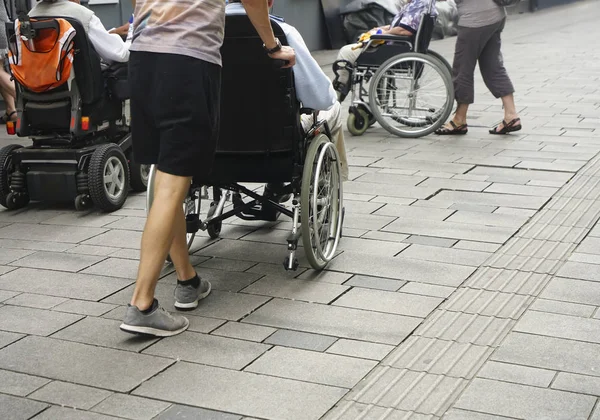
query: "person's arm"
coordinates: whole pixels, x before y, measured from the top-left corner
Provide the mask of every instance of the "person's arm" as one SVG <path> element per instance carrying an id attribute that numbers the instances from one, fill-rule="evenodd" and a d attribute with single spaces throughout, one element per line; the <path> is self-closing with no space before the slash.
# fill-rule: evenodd
<path id="1" fill-rule="evenodd" d="M 270 22 L 267 3 L 267 0 L 242 0 L 242 3 L 250 20 L 267 48 L 270 49 L 275 48 L 277 44 L 275 38 Z M 272 59 L 284 60 L 290 63 L 284 67 L 292 67 L 295 63 L 295 55 L 294 50 L 290 47 L 283 46 L 281 50 L 273 54 L 269 54 Z"/>
<path id="2" fill-rule="evenodd" d="M 127 23 L 117 28 L 115 28 L 109 31 L 109 33 L 114 34 L 112 33 L 117 34 L 121 36 L 125 36 L 128 33 L 130 25 L 131 24 Z"/>
<path id="3" fill-rule="evenodd" d="M 384 34 L 390 35 L 403 36 L 410 36 L 414 34 L 414 32 L 412 32 L 402 27 L 395 27 L 384 31 Z"/>
<path id="4" fill-rule="evenodd" d="M 100 57 L 106 61 L 117 62 L 127 62 L 129 58 L 129 50 L 130 42 L 124 42 L 120 36 L 115 34 L 109 34 L 98 17 L 94 15 L 90 22 L 88 36 L 90 40 Z"/>

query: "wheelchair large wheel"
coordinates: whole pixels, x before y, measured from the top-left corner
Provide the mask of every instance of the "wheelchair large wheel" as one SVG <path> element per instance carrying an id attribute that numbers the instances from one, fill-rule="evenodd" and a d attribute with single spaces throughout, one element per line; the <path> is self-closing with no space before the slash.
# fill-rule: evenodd
<path id="1" fill-rule="evenodd" d="M 452 80 L 453 69 L 452 66 L 445 57 L 444 57 L 440 54 L 432 50 L 428 50 L 427 55 L 433 58 L 438 60 L 441 65 L 443 69 L 444 67 L 447 71 L 447 76 Z"/>
<path id="2" fill-rule="evenodd" d="M 93 201 L 101 210 L 109 212 L 120 209 L 126 201 L 129 190 L 129 170 L 127 160 L 123 152 L 120 147 L 114 144 L 105 144 L 98 147 L 93 153 L 91 157 L 88 169 L 88 184 L 90 195 Z"/>
<path id="3" fill-rule="evenodd" d="M 413 138 L 421 137 L 432 133 L 444 124 L 452 110 L 454 95 L 453 86 L 446 69 L 442 67 L 438 60 L 419 53 L 406 53 L 392 58 L 387 61 L 378 69 L 371 82 L 369 97 L 371 109 L 377 120 L 387 131 L 400 137 Z"/>
<path id="4" fill-rule="evenodd" d="M 182 204 L 184 213 L 186 220 L 190 217 L 199 217 L 200 207 L 201 204 L 199 190 L 192 185 L 190 185 L 190 189 Z M 149 213 L 153 203 L 154 198 L 156 175 L 156 166 L 151 164 L 148 180 L 148 184 L 146 200 L 146 212 Z M 186 232 L 186 240 L 188 248 L 190 248 L 195 238 L 196 232 Z M 170 261 L 169 256 L 167 261 Z"/>
<path id="5" fill-rule="evenodd" d="M 11 193 L 10 186 L 11 173 L 15 170 L 12 162 L 12 153 L 23 146 L 13 144 L 4 147 L 0 149 L 0 203 L 3 207 L 7 207 L 7 197 Z"/>
<path id="6" fill-rule="evenodd" d="M 343 215 L 343 194 L 340 174 L 341 170 L 338 154 L 334 145 L 325 135 L 318 135 L 310 144 L 304 165 L 301 192 L 301 229 L 303 244 L 307 259 L 312 267 L 317 270 L 323 269 L 335 254 L 341 234 Z"/>

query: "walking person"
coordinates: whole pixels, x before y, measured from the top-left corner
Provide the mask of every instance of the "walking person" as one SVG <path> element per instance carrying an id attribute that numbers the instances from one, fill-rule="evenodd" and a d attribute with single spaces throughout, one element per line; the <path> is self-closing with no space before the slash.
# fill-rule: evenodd
<path id="1" fill-rule="evenodd" d="M 186 241 L 186 229 L 182 203 L 194 176 L 204 180 L 211 172 L 219 126 L 221 58 L 220 51 L 224 36 L 225 4 L 224 0 L 137 0 L 134 23 L 134 31 L 129 66 L 129 80 L 131 87 L 131 102 L 133 149 L 136 163 L 157 165 L 154 202 L 149 212 L 142 238 L 139 269 L 133 295 L 120 328 L 126 332 L 162 336 L 176 335 L 186 330 L 190 323 L 185 317 L 171 314 L 160 307 L 154 295 L 161 269 L 168 253 L 174 263 L 178 279 L 175 291 L 175 308 L 180 309 L 192 309 L 211 292 L 211 283 L 199 277 L 190 262 Z M 242 0 L 248 15 L 264 43 L 265 52 L 270 58 L 288 61 L 287 67 L 295 65 L 295 56 L 292 48 L 282 46 L 274 36 L 270 23 L 266 0 Z"/>
<path id="2" fill-rule="evenodd" d="M 466 134 L 468 132 L 467 117 L 468 108 L 474 101 L 474 73 L 477 62 L 480 68 L 483 79 L 490 92 L 497 98 L 501 98 L 504 108 L 504 120 L 497 126 L 491 130 L 489 134 L 505 134 L 521 130 L 521 121 L 517 113 L 514 100 L 514 87 L 504 66 L 501 50 L 501 34 L 504 28 L 506 20 L 506 12 L 504 8 L 496 4 L 494 0 L 457 0 L 459 18 L 458 25 L 458 35 L 456 43 L 453 67 L 453 79 L 457 109 L 452 119 L 435 133 L 439 135 Z"/>

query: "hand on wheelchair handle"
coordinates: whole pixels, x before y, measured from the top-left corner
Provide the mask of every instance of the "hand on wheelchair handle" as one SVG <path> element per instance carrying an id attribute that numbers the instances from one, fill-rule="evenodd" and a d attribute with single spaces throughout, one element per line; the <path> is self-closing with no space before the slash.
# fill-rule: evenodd
<path id="1" fill-rule="evenodd" d="M 294 49 L 288 46 L 283 46 L 280 50 L 275 53 L 268 55 L 273 59 L 282 62 L 281 68 L 289 68 L 295 65 L 296 60 L 295 53 Z"/>

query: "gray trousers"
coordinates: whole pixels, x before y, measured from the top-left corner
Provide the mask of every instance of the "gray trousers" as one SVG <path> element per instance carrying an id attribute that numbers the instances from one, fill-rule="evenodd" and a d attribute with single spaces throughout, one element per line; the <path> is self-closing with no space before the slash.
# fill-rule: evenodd
<path id="1" fill-rule="evenodd" d="M 455 91 L 455 99 L 460 104 L 470 104 L 474 102 L 474 72 L 478 61 L 484 82 L 493 95 L 498 98 L 514 93 L 514 88 L 505 68 L 501 51 L 501 32 L 503 31 L 506 18 L 497 23 L 479 28 L 458 27 L 458 36 L 456 44 L 453 68 L 453 80 Z"/>

